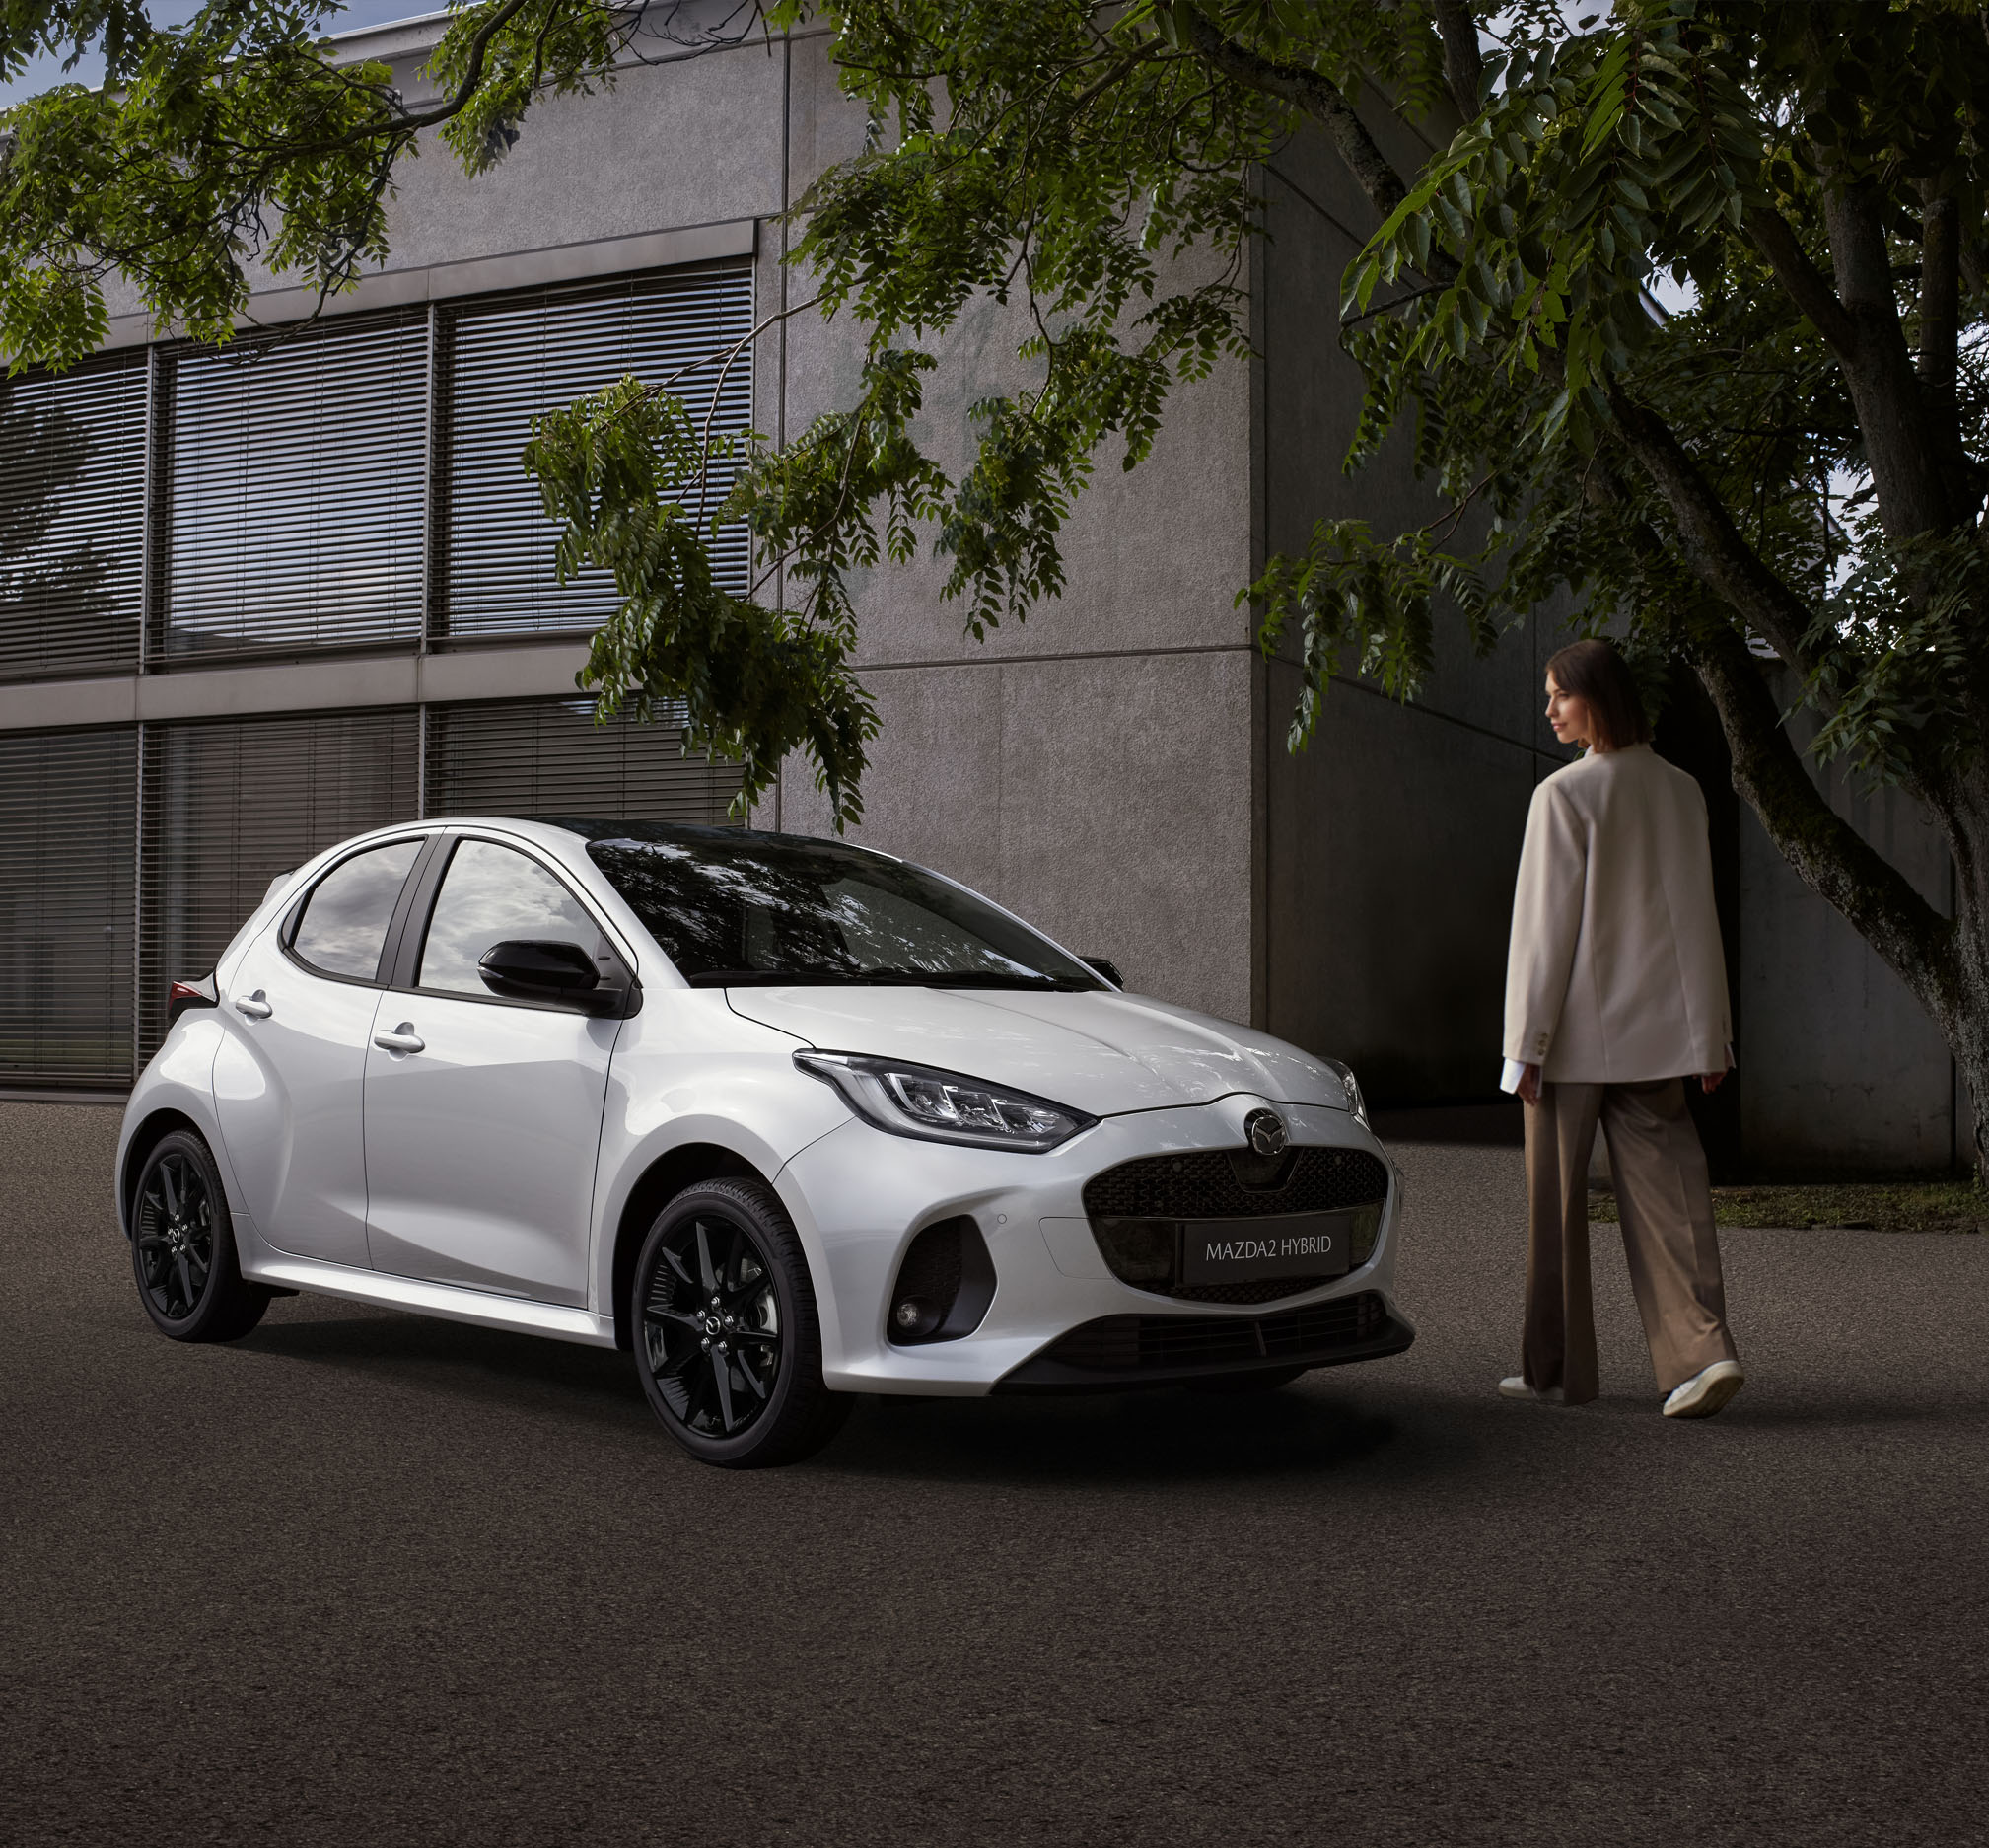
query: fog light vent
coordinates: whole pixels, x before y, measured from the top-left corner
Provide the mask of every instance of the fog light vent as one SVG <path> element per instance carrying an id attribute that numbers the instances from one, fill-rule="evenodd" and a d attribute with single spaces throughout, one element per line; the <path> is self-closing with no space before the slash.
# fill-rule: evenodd
<path id="1" fill-rule="evenodd" d="M 993 1263 L 982 1236 L 971 1217 L 958 1216 L 927 1226 L 914 1237 L 901 1263 L 888 1314 L 888 1334 L 892 1344 L 909 1345 L 956 1339 L 972 1332 L 984 1317 L 996 1288 Z"/>

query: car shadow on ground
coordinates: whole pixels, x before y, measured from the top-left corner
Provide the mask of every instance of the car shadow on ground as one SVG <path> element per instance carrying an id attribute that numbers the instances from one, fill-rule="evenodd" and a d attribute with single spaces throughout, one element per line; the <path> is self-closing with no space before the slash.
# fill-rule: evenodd
<path id="1" fill-rule="evenodd" d="M 1063 1397 L 913 1398 L 861 1395 L 844 1430 L 807 1466 L 836 1473 L 958 1480 L 1142 1482 L 1308 1476 L 1383 1465 L 1389 1474 L 1422 1473 L 1476 1449 L 1471 1439 L 1420 1414 L 1406 1422 L 1312 1379 L 1267 1394 L 1204 1394 L 1176 1389 Z M 628 1355 L 391 1312 L 321 1312 L 280 1304 L 265 1322 L 238 1345 L 244 1352 L 382 1381 L 481 1405 L 524 1407 L 624 1432 L 653 1424 Z"/>
<path id="2" fill-rule="evenodd" d="M 1025 1483 L 1122 1484 L 1321 1476 L 1350 1470 L 1422 1473 L 1448 1445 L 1385 1412 L 1303 1383 L 1277 1392 L 1206 1395 L 1169 1387 L 1111 1395 L 912 1399 L 879 1396 L 863 1400 L 842 1433 L 815 1464 L 832 1473 Z"/>
<path id="3" fill-rule="evenodd" d="M 318 1366 L 332 1366 L 356 1380 L 370 1373 L 455 1397 L 492 1404 L 558 1401 L 568 1409 L 620 1425 L 650 1416 L 629 1358 L 620 1352 L 391 1312 L 354 1312 L 342 1304 L 330 1315 L 272 1315 L 235 1346 L 247 1352 Z"/>

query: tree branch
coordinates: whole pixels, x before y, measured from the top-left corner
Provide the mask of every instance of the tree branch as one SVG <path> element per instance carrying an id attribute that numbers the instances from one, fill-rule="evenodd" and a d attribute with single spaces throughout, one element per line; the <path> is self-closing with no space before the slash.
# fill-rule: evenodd
<path id="1" fill-rule="evenodd" d="M 1883 200 L 1876 188 L 1864 182 L 1847 183 L 1826 178 L 1823 205 L 1839 299 L 1853 328 L 1852 347 L 1842 369 L 1856 408 L 1886 536 L 1895 542 L 1948 529 L 1953 523 L 1941 448 L 1929 417 L 1899 320 L 1883 217 Z"/>
<path id="2" fill-rule="evenodd" d="M 1292 104 L 1322 124 L 1356 179 L 1382 218 L 1386 219 L 1406 196 L 1406 186 L 1337 86 L 1315 70 L 1267 57 L 1234 41 L 1192 4 L 1178 4 L 1174 13 L 1184 43 L 1220 73 L 1250 88 Z"/>
<path id="3" fill-rule="evenodd" d="M 1453 99 L 1463 120 L 1469 122 L 1479 113 L 1482 64 L 1476 20 L 1466 0 L 1432 0 L 1432 9 L 1442 39 L 1446 77 Z"/>
<path id="4" fill-rule="evenodd" d="M 1612 382 L 1606 388 L 1609 405 L 1624 442 L 1675 516 L 1690 570 L 1765 638 L 1791 667 L 1808 675 L 1815 664 L 1803 640 L 1812 620 L 1809 605 L 1772 571 L 1737 529 L 1726 505 L 1668 424 Z"/>
<path id="5" fill-rule="evenodd" d="M 1961 241 L 1957 200 L 1929 184 L 1923 189 L 1922 271 L 1919 301 L 1919 339 L 1915 368 L 1934 438 L 1955 482 L 1967 482 L 1965 503 L 1957 494 L 1950 511 L 1971 517 L 1980 499 L 1981 472 L 1968 455 L 1958 427 L 1957 391 Z"/>
<path id="6" fill-rule="evenodd" d="M 1780 214 L 1764 207 L 1749 207 L 1743 215 L 1743 224 L 1786 291 L 1803 314 L 1809 318 L 1842 361 L 1855 358 L 1856 330 L 1828 276 L 1809 258 L 1791 227 Z"/>
<path id="7" fill-rule="evenodd" d="M 1953 926 L 1832 808 L 1807 773 L 1755 662 L 1729 624 L 1712 621 L 1692 626 L 1684 650 L 1720 716 L 1732 758 L 1734 787 L 1754 811 L 1773 841 L 1805 883 L 1840 912 L 1944 1027 L 1953 1007 Z"/>

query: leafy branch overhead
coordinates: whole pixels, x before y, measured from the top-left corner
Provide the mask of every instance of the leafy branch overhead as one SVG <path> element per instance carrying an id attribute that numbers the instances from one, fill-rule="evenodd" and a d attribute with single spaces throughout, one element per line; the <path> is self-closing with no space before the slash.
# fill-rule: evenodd
<path id="1" fill-rule="evenodd" d="M 1940 1021 L 1989 1121 L 1989 645 L 1983 548 L 1985 359 L 1983 99 L 1989 98 L 1989 27 L 1974 0 L 1622 0 L 1584 19 L 1537 0 L 872 0 L 624 10 L 585 0 L 478 0 L 457 11 L 416 99 L 381 65 L 338 66 L 317 41 L 324 8 L 217 0 L 184 27 L 159 31 L 132 0 L 0 0 L 0 62 L 39 47 L 100 47 L 111 72 L 104 90 L 62 87 L 0 120 L 0 343 L 15 363 L 63 363 L 100 338 L 113 272 L 164 325 L 223 338 L 271 271 L 336 293 L 383 254 L 397 164 L 434 144 L 474 172 L 503 161 L 544 96 L 604 90 L 631 67 L 825 28 L 839 82 L 869 125 L 861 151 L 822 174 L 793 209 L 791 254 L 808 311 L 855 324 L 861 349 L 842 403 L 782 447 L 750 438 L 725 458 L 734 485 L 715 507 L 703 406 L 670 381 L 627 382 L 541 423 L 529 459 L 562 531 L 561 567 L 610 570 L 624 597 L 589 667 L 609 704 L 687 700 L 694 743 L 739 754 L 754 794 L 795 749 L 811 757 L 838 823 L 855 816 L 875 716 L 851 668 L 860 574 L 930 547 L 974 636 L 1063 590 L 1062 533 L 1101 457 L 1133 469 L 1153 450 L 1177 386 L 1247 357 L 1249 255 L 1291 164 L 1328 152 L 1369 203 L 1368 239 L 1313 323 L 1360 368 L 1347 467 L 1404 450 L 1430 488 L 1430 520 L 1400 534 L 1338 517 L 1292 534 L 1252 588 L 1266 649 L 1298 669 L 1295 744 L 1310 736 L 1333 676 L 1351 663 L 1405 697 L 1429 675 L 1447 621 L 1479 650 L 1547 599 L 1696 674 L 1723 718 L 1738 785 L 1794 867 L 1860 929 Z M 1902 787 L 1940 827 L 1956 866 L 1954 916 L 1942 915 L 1823 803 L 1784 719 L 1803 704 L 1816 748 Z M 947 431 L 930 408 L 968 316 L 1015 328 L 1013 379 Z M 710 533 L 739 520 L 753 533 L 756 577 L 743 596 L 713 584 Z"/>

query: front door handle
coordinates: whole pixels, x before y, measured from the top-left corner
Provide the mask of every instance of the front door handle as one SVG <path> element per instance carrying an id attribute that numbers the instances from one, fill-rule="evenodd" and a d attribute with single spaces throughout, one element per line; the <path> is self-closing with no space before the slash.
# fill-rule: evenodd
<path id="1" fill-rule="evenodd" d="M 267 1000 L 265 990 L 258 989 L 249 996 L 237 997 L 233 1003 L 238 1012 L 250 1019 L 266 1019 L 272 1015 L 273 1009 Z"/>
<path id="2" fill-rule="evenodd" d="M 425 1040 L 415 1031 L 411 1023 L 403 1022 L 397 1029 L 376 1033 L 372 1042 L 377 1046 L 393 1053 L 413 1053 L 425 1050 Z"/>

